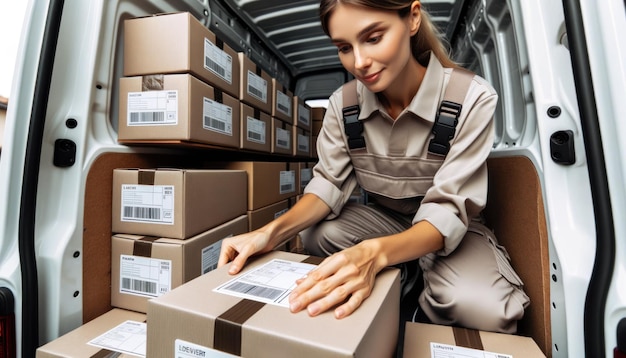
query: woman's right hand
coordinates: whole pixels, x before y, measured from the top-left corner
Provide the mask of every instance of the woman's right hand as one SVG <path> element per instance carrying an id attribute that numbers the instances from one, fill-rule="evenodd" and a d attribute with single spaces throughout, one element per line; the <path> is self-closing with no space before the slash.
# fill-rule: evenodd
<path id="1" fill-rule="evenodd" d="M 254 255 L 271 251 L 269 234 L 260 230 L 256 230 L 251 232 L 223 239 L 218 262 L 218 268 L 232 261 L 229 270 L 228 269 L 229 274 L 237 274 L 244 266 L 248 258 Z"/>

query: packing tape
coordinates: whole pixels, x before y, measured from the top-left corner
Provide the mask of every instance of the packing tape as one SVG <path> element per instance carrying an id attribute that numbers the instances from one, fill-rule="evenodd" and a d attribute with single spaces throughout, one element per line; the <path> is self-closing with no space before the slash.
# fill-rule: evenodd
<path id="1" fill-rule="evenodd" d="M 138 184 L 141 185 L 154 185 L 155 177 L 155 171 L 151 170 L 139 170 L 138 173 Z"/>
<path id="2" fill-rule="evenodd" d="M 452 327 L 456 345 L 464 347 L 473 349 L 484 350 L 480 335 L 478 330 L 458 327 Z"/>
<path id="3" fill-rule="evenodd" d="M 148 75 L 142 76 L 142 92 L 149 91 L 160 91 L 164 90 L 164 74 L 155 74 L 153 75 Z"/>
<path id="4" fill-rule="evenodd" d="M 152 243 L 160 238 L 156 237 L 150 236 L 145 236 L 140 239 L 134 241 L 133 246 L 133 256 L 146 257 L 151 258 L 151 253 Z"/>
<path id="5" fill-rule="evenodd" d="M 215 323 L 213 348 L 234 355 L 240 356 L 242 348 L 242 327 L 245 322 L 257 312 L 265 306 L 265 303 L 247 299 L 243 299 L 216 318 Z M 309 256 L 300 262 L 318 265 L 322 262 L 323 258 L 313 256 Z"/>

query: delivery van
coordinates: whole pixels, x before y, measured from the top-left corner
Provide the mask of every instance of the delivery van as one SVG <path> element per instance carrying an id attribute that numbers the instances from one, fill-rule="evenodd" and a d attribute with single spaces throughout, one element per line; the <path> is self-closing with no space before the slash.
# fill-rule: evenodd
<path id="1" fill-rule="evenodd" d="M 161 169 L 188 171 L 215 169 L 214 162 L 280 163 L 280 173 L 291 165 L 307 168 L 316 161 L 315 138 L 323 117 L 325 99 L 351 78 L 339 62 L 336 48 L 323 33 L 318 16 L 319 0 L 290 0 L 30 0 L 27 7 L 2 142 L 0 172 L 0 357 L 35 357 L 41 348 L 119 307 L 110 294 L 119 282 L 119 258 L 112 257 L 113 236 L 138 225 L 113 230 L 114 223 L 120 221 L 119 193 L 147 179 L 136 172 L 153 170 L 148 179 L 157 180 Z M 625 99 L 626 85 L 626 4 L 620 0 L 591 1 L 487 0 L 422 0 L 422 4 L 445 37 L 455 61 L 485 78 L 499 92 L 493 148 L 489 160 L 489 192 L 485 218 L 507 250 L 531 300 L 516 335 L 530 338 L 546 357 L 623 357 L 626 353 L 626 143 Z M 169 110 L 183 118 L 186 112 L 208 117 L 201 104 L 164 109 L 158 113 L 142 110 L 145 101 L 184 101 L 196 94 L 228 115 L 188 127 L 182 121 L 165 128 L 157 126 L 171 119 Z M 287 210 L 294 195 L 276 196 L 257 207 L 245 207 L 245 196 L 230 198 L 243 204 L 232 212 L 220 211 L 219 225 L 273 203 L 286 203 L 278 210 Z M 160 86 L 163 98 L 146 98 L 145 87 Z M 128 187 L 112 183 L 123 175 L 136 175 Z M 183 61 L 204 51 L 206 62 Z M 130 209 L 128 218 L 152 214 Z M 235 185 L 239 177 L 232 173 L 227 185 Z M 183 59 L 182 68 L 165 63 Z M 272 175 L 258 174 L 260 185 Z M 367 200 L 367 195 L 355 193 L 355 200 Z M 219 170 L 251 170 L 252 166 Z M 244 86 L 251 88 L 252 97 L 245 95 Z"/>

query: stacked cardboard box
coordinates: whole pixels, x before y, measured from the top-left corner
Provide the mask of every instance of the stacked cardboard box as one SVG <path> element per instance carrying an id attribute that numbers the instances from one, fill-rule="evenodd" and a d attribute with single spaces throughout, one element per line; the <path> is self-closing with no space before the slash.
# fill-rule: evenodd
<path id="1" fill-rule="evenodd" d="M 278 283 L 274 288 L 266 288 L 256 284 L 253 277 L 256 269 L 265 268 L 264 278 L 271 274 L 286 282 L 294 280 L 307 272 L 301 262 L 317 264 L 322 259 L 279 251 L 274 251 L 251 260 L 241 273 L 234 277 L 228 274 L 226 266 L 199 277 L 153 300 L 148 302 L 147 356 L 152 358 L 169 357 L 177 349 L 179 342 L 185 342 L 207 357 L 216 350 L 237 356 L 252 357 L 391 357 L 395 351 L 399 328 L 400 277 L 398 269 L 387 268 L 378 275 L 372 293 L 352 315 L 338 321 L 331 310 L 315 317 L 309 317 L 306 311 L 294 314 L 278 300 L 272 300 L 267 294 L 264 299 L 254 295 L 254 288 L 278 294 L 282 297 L 288 295 L 288 289 L 282 289 Z M 239 287 L 252 288 L 245 296 L 215 292 L 219 288 L 229 287 L 231 292 L 237 292 Z"/>
<path id="2" fill-rule="evenodd" d="M 129 19 L 124 22 L 124 78 L 120 79 L 120 102 L 118 123 L 119 127 L 118 140 L 123 143 L 144 142 L 191 142 L 238 148 L 240 143 L 240 118 L 239 113 L 240 71 L 237 53 L 218 38 L 206 27 L 189 13 L 181 12 Z"/>

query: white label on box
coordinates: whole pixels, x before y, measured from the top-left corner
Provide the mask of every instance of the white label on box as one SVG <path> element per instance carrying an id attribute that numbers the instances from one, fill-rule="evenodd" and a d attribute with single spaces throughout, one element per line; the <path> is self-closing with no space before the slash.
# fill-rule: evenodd
<path id="1" fill-rule="evenodd" d="M 127 125 L 132 126 L 157 125 L 176 125 L 178 122 L 178 90 L 167 90 L 163 91 L 128 92 Z"/>
<path id="2" fill-rule="evenodd" d="M 134 222 L 153 223 L 170 225 L 174 225 L 174 186 L 170 185 L 155 185 L 123 184 L 121 192 L 121 221 L 126 222 Z"/>
<path id="3" fill-rule="evenodd" d="M 232 57 L 215 45 L 205 37 L 204 56 L 205 60 L 204 63 L 204 67 L 226 81 L 227 83 L 232 84 Z"/>
<path id="4" fill-rule="evenodd" d="M 254 142 L 262 144 L 266 144 L 266 123 L 260 120 L 258 120 L 252 117 L 247 117 L 247 141 Z"/>
<path id="5" fill-rule="evenodd" d="M 290 132 L 287 130 L 280 128 L 276 128 L 276 147 L 277 147 L 289 150 L 291 147 L 290 143 L 291 141 Z"/>
<path id="6" fill-rule="evenodd" d="M 431 352 L 431 358 L 512 358 L 512 356 L 507 354 L 503 354 L 490 352 L 451 345 L 432 342 L 430 342 Z"/>
<path id="7" fill-rule="evenodd" d="M 217 292 L 234 296 L 285 307 L 288 307 L 288 296 L 295 287 L 295 281 L 305 275 L 316 266 L 311 264 L 274 259 L 251 271 L 234 278 L 214 289 Z"/>
<path id="8" fill-rule="evenodd" d="M 309 153 L 309 137 L 305 135 L 299 134 L 297 136 L 297 145 L 298 151 L 305 152 Z"/>
<path id="9" fill-rule="evenodd" d="M 289 96 L 280 91 L 276 91 L 276 104 L 277 110 L 285 114 L 290 117 L 291 117 L 292 107 L 292 102 Z"/>
<path id="10" fill-rule="evenodd" d="M 260 76 L 251 71 L 248 70 L 247 83 L 248 83 L 247 88 L 247 93 L 256 98 L 264 103 L 267 103 L 268 99 L 267 81 Z"/>
<path id="11" fill-rule="evenodd" d="M 220 252 L 221 248 L 222 240 L 220 240 L 215 243 L 202 249 L 201 256 L 201 275 L 213 270 L 217 267 Z M 227 236 L 228 238 L 233 236 L 232 234 Z"/>
<path id="12" fill-rule="evenodd" d="M 146 323 L 128 320 L 88 342 L 89 345 L 125 354 L 141 357 L 145 357 L 146 353 L 147 331 L 147 327 Z"/>
<path id="13" fill-rule="evenodd" d="M 148 297 L 157 297 L 171 290 L 171 278 L 172 264 L 171 260 L 165 260 L 128 255 L 120 255 L 120 293 L 131 294 Z"/>
<path id="14" fill-rule="evenodd" d="M 298 121 L 308 127 L 310 124 L 310 110 L 306 107 L 302 105 L 299 105 L 298 114 Z"/>
<path id="15" fill-rule="evenodd" d="M 220 351 L 195 344 L 179 339 L 175 339 L 175 345 L 174 358 L 223 358 L 236 357 L 236 356 Z"/>
<path id="16" fill-rule="evenodd" d="M 312 169 L 310 168 L 304 168 L 300 171 L 300 175 L 301 181 L 300 183 L 302 187 L 304 187 L 311 181 L 312 177 Z"/>
<path id="17" fill-rule="evenodd" d="M 203 127 L 204 129 L 213 131 L 231 136 L 233 135 L 233 126 L 232 109 L 231 107 L 205 97 L 203 105 Z"/>
<path id="18" fill-rule="evenodd" d="M 280 174 L 279 193 L 282 194 L 290 193 L 291 192 L 295 192 L 295 171 L 291 170 L 292 171 L 281 171 Z"/>

